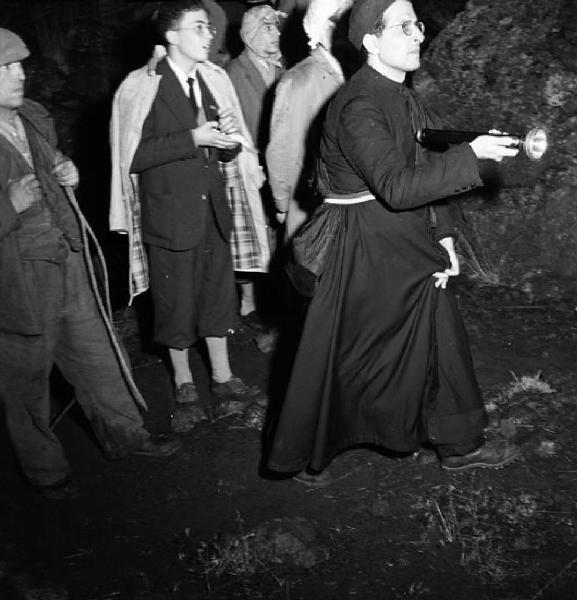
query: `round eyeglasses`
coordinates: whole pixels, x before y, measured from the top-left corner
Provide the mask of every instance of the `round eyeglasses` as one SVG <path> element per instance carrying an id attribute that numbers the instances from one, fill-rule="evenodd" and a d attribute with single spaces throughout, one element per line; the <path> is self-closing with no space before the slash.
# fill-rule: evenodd
<path id="1" fill-rule="evenodd" d="M 205 23 L 198 23 L 194 25 L 189 27 L 181 27 L 175 30 L 178 31 L 184 30 L 187 31 L 193 31 L 198 35 L 202 35 L 203 33 L 207 33 L 211 36 L 214 37 L 217 31 L 215 26 Z"/>
<path id="2" fill-rule="evenodd" d="M 408 20 L 399 24 L 388 26 L 382 29 L 384 30 L 399 27 L 401 27 L 403 32 L 406 36 L 411 36 L 415 34 L 415 30 L 418 30 L 421 34 L 425 34 L 425 25 L 422 21 L 414 20 L 416 21 Z"/>

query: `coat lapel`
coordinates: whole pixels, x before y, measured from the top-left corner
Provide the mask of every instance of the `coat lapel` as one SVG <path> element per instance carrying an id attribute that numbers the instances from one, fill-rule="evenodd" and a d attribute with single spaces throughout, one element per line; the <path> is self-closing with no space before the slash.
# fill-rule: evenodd
<path id="1" fill-rule="evenodd" d="M 239 55 L 239 61 L 243 67 L 243 73 L 248 84 L 256 90 L 259 97 L 261 97 L 266 91 L 266 84 L 262 76 L 245 50 Z"/>
<path id="2" fill-rule="evenodd" d="M 202 102 L 206 117 L 207 121 L 218 121 L 218 107 L 217 103 L 209 89 L 204 79 L 204 76 L 197 71 L 198 78 L 198 82 L 200 87 L 202 98 Z"/>
<path id="3" fill-rule="evenodd" d="M 197 126 L 196 119 L 188 99 L 184 92 L 178 79 L 166 60 L 162 60 L 157 66 L 156 70 L 162 77 L 159 87 L 158 94 L 158 99 L 163 102 L 185 129 L 192 129 Z"/>
<path id="4" fill-rule="evenodd" d="M 0 134 L 0 146 L 2 154 L 11 155 L 18 172 L 17 176 L 10 172 L 10 178 L 19 178 L 21 177 L 20 173 L 25 174 L 34 172 L 32 168 L 18 149 L 11 141 L 2 134 Z"/>

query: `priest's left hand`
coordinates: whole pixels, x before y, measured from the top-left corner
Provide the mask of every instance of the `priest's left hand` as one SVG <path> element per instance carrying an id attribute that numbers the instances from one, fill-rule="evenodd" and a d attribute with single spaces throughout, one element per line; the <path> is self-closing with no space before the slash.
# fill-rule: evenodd
<path id="1" fill-rule="evenodd" d="M 460 271 L 459 261 L 454 248 L 454 241 L 452 237 L 448 237 L 440 240 L 439 242 L 448 252 L 450 260 L 450 267 L 442 272 L 436 272 L 432 275 L 436 278 L 435 285 L 436 288 L 446 289 L 449 277 L 459 275 Z"/>

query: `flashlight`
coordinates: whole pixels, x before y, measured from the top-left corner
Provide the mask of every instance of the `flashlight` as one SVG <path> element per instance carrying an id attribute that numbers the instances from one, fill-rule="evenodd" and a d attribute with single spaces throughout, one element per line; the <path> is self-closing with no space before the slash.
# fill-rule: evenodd
<path id="1" fill-rule="evenodd" d="M 540 160 L 547 150 L 548 146 L 547 134 L 545 129 L 540 127 L 535 127 L 524 136 L 499 133 L 493 133 L 473 131 L 462 131 L 452 130 L 430 129 L 426 128 L 420 129 L 416 132 L 416 138 L 418 142 L 424 145 L 455 144 L 472 141 L 476 138 L 483 135 L 489 135 L 497 137 L 510 137 L 514 140 L 510 147 L 523 150 L 529 159 L 535 161 Z"/>

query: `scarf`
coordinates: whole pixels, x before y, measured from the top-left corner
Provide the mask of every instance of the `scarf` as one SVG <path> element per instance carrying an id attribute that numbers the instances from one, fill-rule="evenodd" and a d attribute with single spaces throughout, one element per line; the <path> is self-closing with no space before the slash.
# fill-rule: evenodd
<path id="1" fill-rule="evenodd" d="M 250 52 L 258 59 L 268 64 L 272 67 L 282 67 L 282 56 L 280 50 L 273 54 L 265 51 L 265 46 L 267 42 L 266 37 L 267 34 L 262 27 L 273 25 L 278 27 L 278 13 L 270 6 L 264 5 L 251 8 L 245 12 L 242 20 L 240 34 L 242 41 Z"/>

